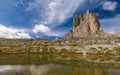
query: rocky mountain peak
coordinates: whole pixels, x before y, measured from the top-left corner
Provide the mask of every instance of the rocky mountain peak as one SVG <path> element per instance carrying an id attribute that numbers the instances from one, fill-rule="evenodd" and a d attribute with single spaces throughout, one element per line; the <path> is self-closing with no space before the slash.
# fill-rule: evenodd
<path id="1" fill-rule="evenodd" d="M 75 16 L 73 19 L 73 27 L 74 28 L 70 29 L 70 32 L 69 30 L 65 37 L 65 38 L 69 38 L 67 39 L 71 38 L 75 38 L 86 37 L 90 37 L 95 36 L 93 37 L 97 36 L 101 31 L 102 33 L 102 28 L 101 28 L 98 16 L 98 15 L 99 14 L 93 13 L 89 10 L 88 9 L 85 13 L 81 13 L 80 16 Z"/>

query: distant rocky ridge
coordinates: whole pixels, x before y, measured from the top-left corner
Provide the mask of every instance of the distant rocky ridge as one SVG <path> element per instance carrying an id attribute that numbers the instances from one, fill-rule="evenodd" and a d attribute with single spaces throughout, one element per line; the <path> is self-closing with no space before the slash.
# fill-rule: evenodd
<path id="1" fill-rule="evenodd" d="M 89 10 L 88 10 L 83 14 L 81 13 L 79 17 L 77 16 L 76 15 L 73 19 L 73 28 L 69 30 L 67 34 L 65 36 L 66 39 L 74 38 L 89 37 L 94 37 L 92 36 L 96 37 L 101 33 L 103 33 L 103 31 L 99 21 L 98 14 L 97 13 L 93 13 Z"/>

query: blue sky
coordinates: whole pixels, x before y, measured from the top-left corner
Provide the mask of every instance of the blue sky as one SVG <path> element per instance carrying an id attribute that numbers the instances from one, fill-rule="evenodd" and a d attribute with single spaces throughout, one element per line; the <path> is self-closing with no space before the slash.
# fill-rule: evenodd
<path id="1" fill-rule="evenodd" d="M 52 38 L 63 37 L 67 32 L 71 27 L 72 29 L 72 24 L 73 16 L 78 15 L 79 17 L 79 14 L 84 12 L 88 9 L 89 9 L 94 12 L 99 14 L 99 17 L 101 25 L 103 28 L 105 32 L 113 33 L 116 32 L 120 32 L 120 0 L 0 0 L 0 38 Z"/>

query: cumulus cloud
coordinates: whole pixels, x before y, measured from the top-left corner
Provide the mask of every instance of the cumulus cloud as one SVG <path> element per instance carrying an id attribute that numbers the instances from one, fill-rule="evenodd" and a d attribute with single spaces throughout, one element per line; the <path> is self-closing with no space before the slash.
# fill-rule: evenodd
<path id="1" fill-rule="evenodd" d="M 40 18 L 39 24 L 40 22 L 40 24 L 51 25 L 51 27 L 54 27 L 60 24 L 66 20 L 67 19 L 73 16 L 74 13 L 77 8 L 80 4 L 83 5 L 81 4 L 87 0 L 34 0 L 34 1 L 29 3 L 28 5 L 29 5 L 27 9 L 25 10 L 30 11 L 35 10 L 39 16 Z"/>
<path id="2" fill-rule="evenodd" d="M 50 30 L 50 28 L 42 24 L 36 25 L 38 24 L 36 24 L 33 30 L 33 34 L 34 32 L 36 34 L 40 32 L 44 33 L 48 33 Z"/>
<path id="3" fill-rule="evenodd" d="M 42 24 L 36 24 L 34 28 L 33 29 L 33 33 L 36 34 L 40 33 L 44 34 L 48 36 L 61 36 L 61 33 L 53 31 L 52 30 L 51 28 Z"/>
<path id="4" fill-rule="evenodd" d="M 108 10 L 112 11 L 116 9 L 118 3 L 117 2 L 105 1 L 103 4 L 102 9 L 107 10 Z"/>
<path id="5" fill-rule="evenodd" d="M 103 27 L 106 33 L 107 32 L 113 33 L 114 31 L 114 33 L 116 32 L 120 32 L 120 27 L 119 29 L 120 23 L 120 15 L 118 15 L 112 18 L 104 19 L 100 20 L 100 22 Z"/>
<path id="6" fill-rule="evenodd" d="M 7 27 L 4 25 L 0 24 L 0 38 L 31 38 L 29 34 L 30 33 L 26 33 L 28 32 L 24 29 L 16 29 L 11 27 Z"/>

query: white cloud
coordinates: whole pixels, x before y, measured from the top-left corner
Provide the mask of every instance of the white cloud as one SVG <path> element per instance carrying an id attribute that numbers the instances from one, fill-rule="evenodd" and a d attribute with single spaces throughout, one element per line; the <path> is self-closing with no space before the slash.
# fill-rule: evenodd
<path id="1" fill-rule="evenodd" d="M 36 34 L 40 32 L 44 33 L 48 33 L 50 30 L 50 28 L 42 24 L 36 25 L 38 24 L 36 24 L 33 30 L 33 34 L 34 32 Z"/>
<path id="2" fill-rule="evenodd" d="M 22 5 L 23 4 L 23 0 L 18 0 L 15 5 L 17 8 L 18 5 Z"/>
<path id="3" fill-rule="evenodd" d="M 0 24 L 0 38 L 31 38 L 29 34 L 30 33 L 27 33 L 25 29 L 16 29 L 11 27 L 7 27 L 4 25 Z"/>
<path id="4" fill-rule="evenodd" d="M 25 10 L 30 11 L 34 10 L 38 13 L 36 14 L 39 15 L 40 19 L 40 23 L 39 21 L 40 24 L 51 25 L 51 27 L 54 27 L 60 24 L 66 20 L 67 19 L 73 16 L 73 15 L 75 11 L 81 3 L 81 5 L 87 0 L 35 0 L 32 2 L 30 2 L 28 8 Z"/>
<path id="5" fill-rule="evenodd" d="M 103 27 L 106 33 L 107 32 L 111 32 L 109 33 L 114 32 L 115 33 L 116 32 L 120 32 L 120 15 L 118 15 L 112 18 L 104 19 L 100 20 L 100 22 Z"/>
<path id="6" fill-rule="evenodd" d="M 61 36 L 61 33 L 55 31 L 51 31 L 53 30 L 47 26 L 46 26 L 42 24 L 37 25 L 37 23 L 33 29 L 33 33 L 36 34 L 40 33 L 44 34 L 48 36 Z"/>
<path id="7" fill-rule="evenodd" d="M 105 1 L 103 4 L 103 5 L 102 9 L 107 10 L 108 10 L 112 11 L 116 9 L 118 3 L 117 2 Z"/>

